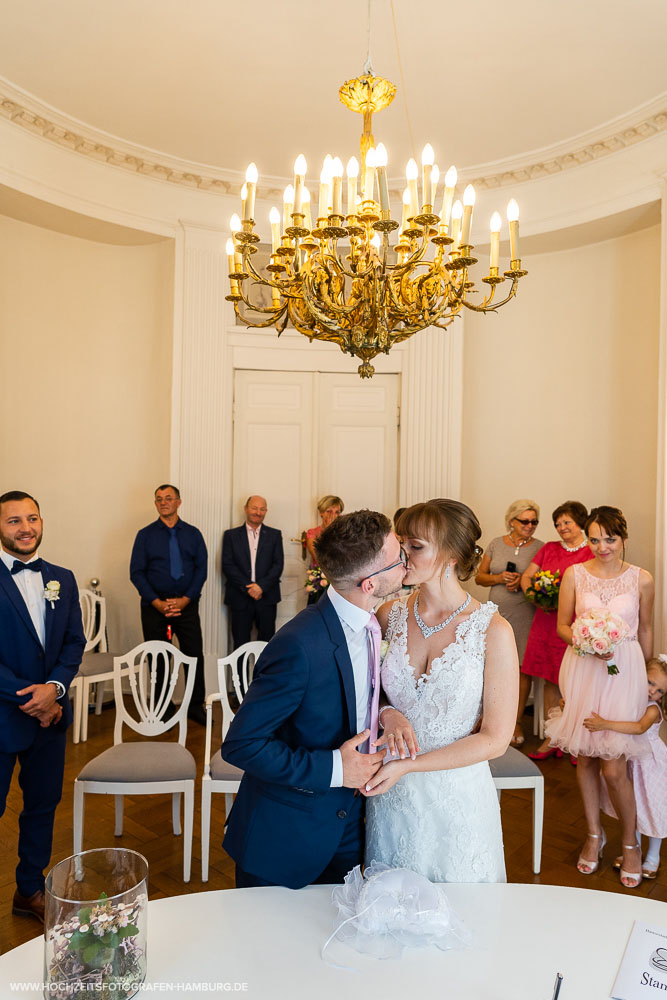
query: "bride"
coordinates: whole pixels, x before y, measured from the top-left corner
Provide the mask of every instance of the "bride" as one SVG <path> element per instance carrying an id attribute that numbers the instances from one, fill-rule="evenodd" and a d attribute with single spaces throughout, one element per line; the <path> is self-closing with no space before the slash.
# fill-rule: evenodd
<path id="1" fill-rule="evenodd" d="M 382 665 L 382 686 L 389 703 L 381 712 L 385 731 L 381 742 L 399 746 L 401 759 L 388 760 L 367 786 L 366 865 L 374 861 L 415 870 L 435 882 L 497 882 L 506 880 L 499 806 L 488 762 L 506 751 L 514 729 L 519 681 L 518 659 L 512 628 L 498 613 L 494 603 L 479 604 L 459 584 L 472 576 L 481 556 L 479 521 L 466 505 L 449 499 L 437 499 L 408 508 L 398 520 L 397 530 L 410 561 L 404 583 L 419 586 L 411 596 L 382 605 L 377 614 L 389 647 Z M 402 713 L 413 726 L 420 754 L 406 754 L 397 713 Z"/>

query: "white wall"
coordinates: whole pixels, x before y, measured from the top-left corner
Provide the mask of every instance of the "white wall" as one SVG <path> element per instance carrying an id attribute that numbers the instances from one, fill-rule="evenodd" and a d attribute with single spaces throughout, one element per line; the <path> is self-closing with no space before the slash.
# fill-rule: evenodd
<path id="1" fill-rule="evenodd" d="M 627 236 L 565 252 L 537 255 L 523 262 L 530 274 L 521 281 L 518 298 L 496 316 L 466 316 L 464 367 L 464 403 L 462 497 L 479 515 L 484 531 L 483 544 L 503 531 L 503 512 L 512 500 L 524 496 L 534 498 L 543 508 L 537 535 L 545 540 L 555 538 L 550 512 L 565 499 L 579 499 L 589 507 L 604 503 L 622 507 L 629 525 L 628 559 L 652 571 L 654 566 L 660 277 L 660 228 L 654 227 Z"/>
<path id="2" fill-rule="evenodd" d="M 40 500 L 45 526 L 43 557 L 73 569 L 81 586 L 98 576 L 108 600 L 111 649 L 125 650 L 140 639 L 138 597 L 128 578 L 129 553 L 136 530 L 155 517 L 151 494 L 155 486 L 169 477 L 173 304 L 173 246 L 169 240 L 145 246 L 112 246 L 73 237 L 0 216 L 0 333 L 3 391 L 0 397 L 0 490 L 24 489 Z"/>

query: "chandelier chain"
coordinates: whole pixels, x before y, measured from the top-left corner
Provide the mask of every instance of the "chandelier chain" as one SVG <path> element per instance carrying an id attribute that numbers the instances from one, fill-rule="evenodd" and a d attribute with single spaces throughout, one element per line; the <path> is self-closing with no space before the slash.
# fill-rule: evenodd
<path id="1" fill-rule="evenodd" d="M 371 52 L 371 10 L 372 0 L 368 0 L 367 32 L 367 50 L 366 61 L 364 65 L 364 73 L 367 74 L 373 75 L 373 70 Z"/>
<path id="2" fill-rule="evenodd" d="M 393 27 L 399 72 L 403 96 L 403 100 L 411 151 L 413 158 L 416 158 L 415 153 L 415 146 L 410 115 L 408 106 L 407 91 L 404 77 L 399 40 L 394 4 L 394 0 L 390 0 Z"/>

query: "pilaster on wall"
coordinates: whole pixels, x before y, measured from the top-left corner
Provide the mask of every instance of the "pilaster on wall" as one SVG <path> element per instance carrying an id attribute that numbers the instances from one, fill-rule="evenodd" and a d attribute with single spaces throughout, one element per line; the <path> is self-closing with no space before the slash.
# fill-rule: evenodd
<path id="1" fill-rule="evenodd" d="M 228 363 L 224 325 L 226 266 L 224 251 L 224 232 L 182 222 L 182 234 L 176 259 L 176 275 L 172 434 L 172 476 L 182 492 L 184 520 L 197 526 L 205 537 L 209 556 L 209 571 L 200 606 L 210 687 L 214 682 L 211 659 L 225 654 L 227 645 L 226 619 L 223 614 L 220 560 L 222 527 L 228 522 L 228 483 L 231 447 L 232 379 Z"/>
<path id="2" fill-rule="evenodd" d="M 658 397 L 658 441 L 657 472 L 655 577 L 656 595 L 654 621 L 654 648 L 655 652 L 667 650 L 667 573 L 666 569 L 667 557 L 667 227 L 665 223 L 667 216 L 667 178 L 663 178 L 663 187 L 661 203 L 662 222 L 661 233 L 660 312 L 659 388 Z"/>
<path id="3" fill-rule="evenodd" d="M 414 335 L 409 341 L 403 366 L 401 422 L 399 503 L 408 505 L 436 497 L 460 498 L 461 481 L 462 386 L 463 376 L 463 318 L 459 318 L 446 330 L 432 328 Z"/>

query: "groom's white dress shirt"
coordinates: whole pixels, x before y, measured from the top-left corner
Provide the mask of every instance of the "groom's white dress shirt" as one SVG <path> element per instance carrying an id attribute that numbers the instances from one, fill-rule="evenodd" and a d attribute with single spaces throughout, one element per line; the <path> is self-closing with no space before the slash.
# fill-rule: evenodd
<path id="1" fill-rule="evenodd" d="M 44 596 L 44 584 L 41 571 L 24 571 L 11 576 L 25 603 L 36 632 L 43 647 L 45 647 L 45 625 L 46 603 Z M 0 557 L 7 569 L 11 572 L 14 563 L 18 561 L 15 556 L 6 552 L 3 548 L 0 552 Z M 27 563 L 31 563 L 37 559 L 39 555 L 35 554 Z"/>
<path id="2" fill-rule="evenodd" d="M 370 718 L 370 646 L 369 633 L 366 626 L 370 619 L 371 614 L 348 601 L 335 591 L 333 586 L 329 585 L 327 593 L 341 624 L 344 633 L 353 670 L 356 701 L 357 732 L 361 732 L 368 727 Z M 333 764 L 331 787 L 341 787 L 343 783 L 343 769 L 341 752 L 336 748 L 333 752 Z"/>

